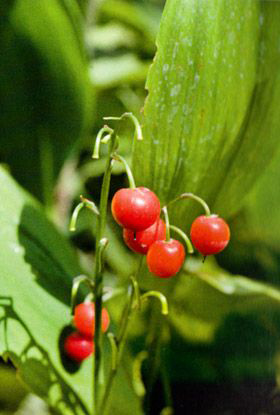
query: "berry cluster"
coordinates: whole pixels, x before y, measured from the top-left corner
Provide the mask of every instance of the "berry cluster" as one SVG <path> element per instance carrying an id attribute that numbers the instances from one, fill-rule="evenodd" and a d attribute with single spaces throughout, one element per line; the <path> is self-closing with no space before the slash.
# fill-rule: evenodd
<path id="1" fill-rule="evenodd" d="M 123 238 L 128 247 L 135 252 L 145 255 L 147 254 L 147 263 L 150 271 L 156 275 L 163 278 L 172 276 L 178 272 L 185 258 L 185 253 L 183 245 L 179 242 L 171 239 L 166 241 L 166 226 L 164 222 L 160 217 L 161 210 L 159 198 L 150 190 L 144 187 L 136 188 L 123 188 L 116 192 L 112 201 L 112 214 L 117 223 L 123 227 Z"/>
<path id="2" fill-rule="evenodd" d="M 77 330 L 68 335 L 64 343 L 64 349 L 68 357 L 77 362 L 80 363 L 94 352 L 94 345 L 95 317 L 95 307 L 94 303 L 90 302 L 85 302 L 80 304 L 75 307 L 73 322 Z M 105 332 L 107 331 L 110 321 L 109 315 L 106 309 L 104 307 L 102 310 L 102 331 Z"/>
<path id="3" fill-rule="evenodd" d="M 123 188 L 116 192 L 112 201 L 112 214 L 117 223 L 123 227 L 123 237 L 126 244 L 133 251 L 147 256 L 147 264 L 150 272 L 159 277 L 166 278 L 173 276 L 180 270 L 185 259 L 185 247 L 177 240 L 169 237 L 169 223 L 167 228 L 166 223 L 160 217 L 161 210 L 159 198 L 150 190 L 144 187 L 136 188 Z M 200 216 L 194 221 L 191 227 L 191 240 L 196 249 L 204 256 L 216 254 L 224 249 L 229 241 L 230 235 L 230 231 L 227 223 L 216 215 L 211 215 L 209 211 L 209 214 Z M 188 239 L 184 233 L 176 228 L 183 235 Z M 197 200 L 202 200 L 195 196 L 193 196 Z M 179 197 L 186 196 L 186 194 Z"/>

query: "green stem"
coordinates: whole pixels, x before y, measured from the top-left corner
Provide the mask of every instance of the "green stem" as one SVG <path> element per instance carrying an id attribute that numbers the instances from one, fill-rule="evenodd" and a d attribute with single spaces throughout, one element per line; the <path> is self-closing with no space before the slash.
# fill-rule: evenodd
<path id="1" fill-rule="evenodd" d="M 131 287 L 131 291 L 129 295 L 129 300 L 124 310 L 121 318 L 121 322 L 120 326 L 119 333 L 116 339 L 110 338 L 112 348 L 112 352 L 113 356 L 111 369 L 107 381 L 103 397 L 98 413 L 105 415 L 108 407 L 109 401 L 109 397 L 112 387 L 120 362 L 123 350 L 124 345 L 126 340 L 128 327 L 132 316 L 133 307 L 134 303 L 135 292 L 133 287 Z"/>
<path id="2" fill-rule="evenodd" d="M 143 294 L 140 298 L 141 301 L 143 301 L 149 297 L 154 297 L 158 299 L 160 301 L 161 305 L 161 313 L 164 315 L 168 315 L 168 303 L 166 298 L 163 294 L 158 291 L 154 291 L 152 290 Z"/>
<path id="3" fill-rule="evenodd" d="M 82 208 L 86 207 L 87 208 L 97 215 L 99 215 L 99 212 L 95 204 L 91 201 L 85 198 L 81 195 L 80 197 L 81 201 L 76 207 L 74 210 L 70 221 L 69 230 L 72 232 L 76 230 L 76 225 L 79 214 Z"/>
<path id="4" fill-rule="evenodd" d="M 99 220 L 97 224 L 96 241 L 96 259 L 94 273 L 95 318 L 95 352 L 93 370 L 93 414 L 97 415 L 98 407 L 98 402 L 99 396 L 98 396 L 100 372 L 101 367 L 102 347 L 101 319 L 102 311 L 103 278 L 102 273 L 103 267 L 102 252 L 104 249 L 104 242 L 103 244 L 105 234 L 108 200 L 112 166 L 112 156 L 115 150 L 116 144 L 116 135 L 112 134 L 109 150 L 109 156 L 107 161 L 102 185 L 99 212 Z"/>
<path id="5" fill-rule="evenodd" d="M 123 348 L 125 344 L 129 323 L 133 315 L 133 311 L 140 308 L 140 298 L 139 287 L 137 281 L 141 271 L 144 257 L 140 257 L 138 268 L 136 273 L 136 277 L 131 277 L 131 285 L 129 288 L 129 299 L 123 311 L 120 323 L 118 335 L 116 338 L 111 336 L 109 338 L 112 348 L 112 364 L 110 372 L 107 381 L 102 401 L 100 407 L 100 414 L 105 415 L 109 402 L 109 397 L 113 384 L 121 359 Z"/>
<path id="6" fill-rule="evenodd" d="M 186 199 L 191 199 L 196 201 L 204 208 L 206 216 L 210 216 L 211 214 L 210 208 L 204 200 L 198 196 L 193 194 L 194 193 L 184 193 L 182 194 L 173 200 L 168 203 L 168 207 L 169 206 L 179 200 Z"/>
<path id="7" fill-rule="evenodd" d="M 138 120 L 132 113 L 128 112 L 125 113 L 121 115 L 123 116 L 117 117 L 105 117 L 102 119 L 107 120 L 115 120 L 119 121 L 125 118 L 126 118 L 130 119 L 133 123 L 135 128 L 136 136 L 138 140 L 143 140 L 142 130 L 140 124 Z"/>
<path id="8" fill-rule="evenodd" d="M 146 391 L 144 383 L 142 377 L 142 366 L 143 362 L 148 356 L 148 352 L 144 350 L 139 353 L 136 357 L 134 361 L 133 368 L 133 383 L 134 389 L 138 397 L 143 398 L 145 395 Z"/>
<path id="9" fill-rule="evenodd" d="M 128 179 L 129 183 L 129 187 L 132 189 L 135 189 L 136 187 L 135 181 L 131 170 L 126 160 L 121 156 L 117 154 L 116 153 L 113 157 L 113 159 L 120 162 L 124 165 Z"/>
<path id="10" fill-rule="evenodd" d="M 166 241 L 169 241 L 170 239 L 170 228 L 169 217 L 168 213 L 167 206 L 165 206 L 162 208 L 162 212 L 164 213 L 165 222 L 166 226 Z"/>
<path id="11" fill-rule="evenodd" d="M 170 229 L 174 231 L 180 235 L 185 242 L 187 247 L 188 253 L 191 254 L 194 252 L 192 244 L 189 238 L 188 237 L 185 232 L 184 232 L 179 228 L 173 225 L 170 225 Z"/>
<path id="12" fill-rule="evenodd" d="M 94 286 L 92 280 L 88 277 L 84 275 L 80 275 L 76 277 L 75 277 L 72 285 L 71 298 L 71 313 L 73 316 L 76 303 L 76 300 L 79 288 L 82 283 L 86 284 L 89 288 L 91 290 L 95 289 L 94 288 Z"/>
<path id="13" fill-rule="evenodd" d="M 92 156 L 93 159 L 99 159 L 100 146 L 101 142 L 104 142 L 102 139 L 104 133 L 108 134 L 104 137 L 106 137 L 105 142 L 106 142 L 112 137 L 113 131 L 111 128 L 106 125 L 100 129 L 97 135 L 93 153 Z"/>

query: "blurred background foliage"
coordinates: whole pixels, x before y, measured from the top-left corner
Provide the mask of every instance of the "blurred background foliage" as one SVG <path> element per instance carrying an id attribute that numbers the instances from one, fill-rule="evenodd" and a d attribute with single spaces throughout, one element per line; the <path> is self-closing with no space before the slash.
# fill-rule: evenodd
<path id="1" fill-rule="evenodd" d="M 229 219 L 233 238 L 226 251 L 213 260 L 208 259 L 204 265 L 199 257 L 186 261 L 184 269 L 176 279 L 161 281 L 152 278 L 143 265 L 141 289 L 158 289 L 167 295 L 170 305 L 170 315 L 153 328 L 153 314 L 158 314 L 158 305 L 148 306 L 133 321 L 123 367 L 113 392 L 111 413 L 125 415 L 142 413 L 141 401 L 127 377 L 138 354 L 158 338 L 161 361 L 153 380 L 152 393 L 144 399 L 145 413 L 160 414 L 164 407 L 173 406 L 175 414 L 278 414 L 280 409 L 278 387 L 279 369 L 280 290 L 279 205 L 280 153 L 277 149 L 279 114 L 277 99 L 279 54 L 273 55 L 280 38 L 276 22 L 280 12 L 276 1 L 213 1 L 207 9 L 207 2 L 168 1 L 157 43 L 160 51 L 148 78 L 149 98 L 145 105 L 144 129 L 146 140 L 132 150 L 133 129 L 126 122 L 120 125 L 120 152 L 134 167 L 138 183 L 149 185 L 159 193 L 163 202 L 171 198 L 174 192 L 195 190 Z M 0 350 L 9 361 L 0 365 L 0 415 L 49 414 L 50 408 L 27 390 L 26 386 L 54 407 L 46 373 L 37 390 L 36 383 L 46 367 L 41 346 L 45 346 L 55 369 L 83 400 L 88 392 L 84 380 L 91 368 L 85 364 L 80 374 L 65 374 L 56 345 L 61 329 L 69 319 L 69 289 L 72 277 L 81 272 L 92 274 L 94 256 L 95 220 L 89 212 L 83 210 L 75 234 L 68 233 L 69 217 L 81 193 L 98 203 L 107 150 L 104 145 L 100 160 L 91 161 L 94 139 L 106 116 L 131 111 L 142 120 L 146 95 L 145 82 L 156 51 L 156 41 L 164 5 L 164 0 L 99 0 L 94 2 L 70 0 L 6 0 L 0 4 L 0 95 L 1 105 L 0 120 L 1 200 L 1 295 L 13 295 L 15 308 L 34 337 L 35 348 L 26 361 L 22 357 L 26 343 L 25 336 L 11 328 L 9 348 L 4 344 L 3 318 L 0 314 Z M 110 242 L 106 254 L 106 283 L 120 294 L 108 301 L 113 331 L 117 325 L 129 276 L 136 270 L 138 259 L 123 245 L 120 229 L 109 216 L 107 231 Z M 39 199 L 47 216 L 77 249 L 80 266 L 67 244 L 43 216 L 42 209 L 11 180 L 6 172 L 10 173 L 22 187 Z M 191 220 L 198 212 L 190 203 L 172 210 L 172 220 L 188 228 Z M 127 182 L 122 166 L 115 163 L 110 196 Z M 53 309 L 48 324 L 53 324 L 53 339 L 49 339 L 48 325 L 39 329 L 39 320 L 47 318 L 40 308 L 41 303 Z M 21 285 L 32 298 L 37 292 L 33 305 L 36 318 L 29 319 L 31 312 L 22 299 Z M 217 57 L 216 67 L 209 70 L 201 52 Z M 148 360 L 143 363 L 143 379 L 149 384 L 150 368 Z M 230 55 L 230 41 L 239 44 L 238 57 Z M 211 130 L 212 137 L 205 136 L 214 119 L 222 125 Z M 176 42 L 182 44 L 184 35 L 190 42 L 176 52 Z M 25 249 L 18 259 L 14 257 L 18 244 Z M 238 162 L 229 164 L 233 154 L 239 152 Z M 62 386 L 55 398 L 68 394 Z M 181 102 L 187 95 L 189 105 L 190 112 Z M 215 52 L 218 36 L 224 44 Z M 222 181 L 221 176 L 228 167 L 233 168 Z M 210 46 L 204 40 L 212 32 Z M 214 26 L 206 25 L 211 14 Z M 14 364 L 19 367 L 19 376 L 15 376 Z M 212 81 L 214 97 L 208 93 Z M 59 275 L 57 262 L 65 271 Z M 155 334 L 146 338 L 147 329 Z M 61 288 L 54 294 L 59 279 Z M 234 66 L 226 67 L 224 58 Z M 13 244 L 13 252 L 6 247 Z M 185 122 L 187 116 L 193 124 Z"/>

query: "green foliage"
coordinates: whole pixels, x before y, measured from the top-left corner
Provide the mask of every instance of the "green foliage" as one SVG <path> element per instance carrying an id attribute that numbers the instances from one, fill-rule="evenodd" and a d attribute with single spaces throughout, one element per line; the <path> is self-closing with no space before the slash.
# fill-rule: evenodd
<path id="1" fill-rule="evenodd" d="M 9 164 L 13 173 L 20 182 L 43 200 L 50 200 L 54 181 L 66 157 L 77 142 L 86 132 L 89 125 L 92 93 L 87 71 L 87 67 L 82 44 L 82 18 L 75 0 L 62 1 L 56 0 L 45 0 L 35 3 L 31 0 L 16 0 L 2 3 L 1 10 L 2 19 L 0 31 L 1 38 L 0 45 L 1 54 L 0 71 L 1 78 L 0 97 L 2 108 L 0 116 L 1 142 L 1 159 Z"/>
<path id="2" fill-rule="evenodd" d="M 167 2 L 157 41 L 158 51 L 148 77 L 147 86 L 149 93 L 144 110 L 144 141 L 135 145 L 133 159 L 137 182 L 150 186 L 157 191 L 163 203 L 184 191 L 191 191 L 203 197 L 217 213 L 227 216 L 237 211 L 246 195 L 269 162 L 277 147 L 279 126 L 278 107 L 280 82 L 278 69 L 280 58 L 278 43 L 280 6 L 278 2 L 268 1 L 191 1 L 172 0 Z M 176 207 L 175 223 L 189 225 L 197 210 L 188 210 L 189 204 L 182 204 Z"/>
<path id="3" fill-rule="evenodd" d="M 1 384 L 0 395 L 1 408 L 0 413 L 2 415 L 1 409 L 6 408 L 4 409 L 8 411 L 14 412 L 17 407 L 22 400 L 26 396 L 27 392 L 23 385 L 19 381 L 16 377 L 15 369 L 14 371 L 11 367 L 7 367 L 3 364 L 0 364 L 0 380 Z M 14 392 L 11 394 L 11 390 Z"/>
<path id="4" fill-rule="evenodd" d="M 91 407 L 92 385 L 91 381 L 92 363 L 91 359 L 85 362 L 79 370 L 66 362 L 61 353 L 61 340 L 66 329 L 71 322 L 70 305 L 72 278 L 81 273 L 74 254 L 71 248 L 45 217 L 39 205 L 16 185 L 16 184 L 2 168 L 0 174 L 0 191 L 1 195 L 0 218 L 1 230 L 0 241 L 1 285 L 0 308 L 0 354 L 10 358 L 19 370 L 19 376 L 32 391 L 42 397 L 58 414 L 88 414 Z M 139 404 L 130 383 L 122 371 L 114 390 L 117 397 L 113 395 L 115 413 L 130 414 L 140 414 Z M 123 412 L 121 412 L 123 392 L 129 397 Z M 107 348 L 106 366 L 110 366 L 110 352 Z"/>
<path id="5" fill-rule="evenodd" d="M 232 231 L 232 239 L 230 245 L 221 258 L 221 264 L 228 267 L 236 272 L 243 273 L 252 277 L 271 282 L 278 285 L 280 281 L 279 276 L 280 257 L 279 244 L 279 234 L 280 220 L 279 211 L 280 195 L 278 187 L 280 177 L 279 158 L 280 154 L 278 150 L 266 171 L 253 190 L 247 197 L 243 208 L 241 212 L 233 218 L 231 225 Z"/>
<path id="6" fill-rule="evenodd" d="M 280 301 L 280 292 L 277 288 L 253 280 L 242 276 L 233 275 L 218 267 L 215 262 L 208 259 L 204 265 L 200 260 L 188 259 L 185 266 L 183 275 L 181 273 L 180 282 L 176 286 L 171 299 L 173 305 L 170 312 L 171 319 L 184 336 L 191 341 L 211 342 L 214 338 L 215 332 L 227 316 L 232 313 L 237 313 L 245 315 L 254 313 L 262 315 L 264 311 L 268 314 L 271 312 L 279 311 Z"/>
<path id="7" fill-rule="evenodd" d="M 188 379 L 192 381 L 219 381 L 224 380 L 237 382 L 246 379 L 260 379 L 272 377 L 276 371 L 275 358 L 278 349 L 279 333 L 280 290 L 275 287 L 258 282 L 242 276 L 230 274 L 219 267 L 209 257 L 204 265 L 200 260 L 188 259 L 169 301 L 170 305 L 169 320 L 173 328 L 170 348 L 175 352 L 169 356 L 169 364 L 175 366 L 176 370 L 170 372 L 173 379 L 184 381 Z M 178 342 L 186 341 L 177 348 Z"/>
<path id="8" fill-rule="evenodd" d="M 67 373 L 62 364 L 59 347 L 59 341 L 63 328 L 71 322 L 69 305 L 71 290 L 72 278 L 80 272 L 73 252 L 65 241 L 45 218 L 39 206 L 19 188 L 2 168 L 0 172 L 1 204 L 0 212 L 1 230 L 0 244 L 1 248 L 1 294 L 0 303 L 1 321 L 0 352 L 11 359 L 19 370 L 19 375 L 27 385 L 60 413 L 68 414 L 75 413 L 74 408 L 78 413 L 86 413 L 85 407 L 90 407 L 91 397 L 90 386 L 83 381 L 90 378 L 91 365 L 89 361 L 75 374 Z M 58 403 L 62 399 L 64 403 Z"/>
<path id="9" fill-rule="evenodd" d="M 171 381 L 219 381 L 272 376 L 275 371 L 274 357 L 278 346 L 280 292 L 278 287 L 235 274 L 235 268 L 250 260 L 247 275 L 255 277 L 255 264 L 262 263 L 257 277 L 279 284 L 279 191 L 272 192 L 279 180 L 279 155 L 274 160 L 249 197 L 245 198 L 277 150 L 279 79 L 280 4 L 272 1 L 168 0 L 157 41 L 158 51 L 147 80 L 149 93 L 144 112 L 144 141 L 134 146 L 133 164 L 138 183 L 152 187 L 165 202 L 184 191 L 192 191 L 205 198 L 212 209 L 226 216 L 234 214 L 246 202 L 242 215 L 236 215 L 232 223 L 233 240 L 221 261 L 231 272 L 226 271 L 208 258 L 204 266 L 200 260 L 187 258 L 183 272 L 171 280 L 159 280 L 149 274 L 144 266 L 140 282 L 141 289 L 158 289 L 168 296 L 170 314 L 162 327 L 164 356 L 171 350 L 167 360 Z M 88 53 L 91 60 L 89 81 L 83 47 L 83 22 L 78 2 L 86 15 L 87 3 L 82 0 L 44 0 L 35 4 L 29 0 L 14 0 L 0 5 L 3 22 L 0 27 L 1 75 L 0 98 L 3 103 L 0 118 L 2 137 L 0 155 L 17 178 L 34 193 L 48 201 L 57 175 L 70 151 L 86 133 L 90 118 L 92 85 L 98 90 L 97 121 L 92 130 L 98 129 L 103 115 L 117 115 L 124 110 L 140 111 L 143 101 L 142 87 L 154 50 L 154 41 L 158 28 L 160 9 L 146 1 L 105 0 L 99 4 L 96 13 L 97 24 L 86 33 Z M 61 336 L 71 320 L 69 305 L 72 278 L 81 272 L 71 248 L 47 220 L 38 204 L 27 196 L 2 168 L 0 174 L 0 265 L 0 353 L 12 360 L 25 384 L 48 403 L 54 411 L 63 414 L 89 414 L 92 400 L 92 360 L 87 360 L 77 372 L 60 357 Z M 106 231 L 109 243 L 105 253 L 105 283 L 113 287 L 114 295 L 108 305 L 114 334 L 124 305 L 125 279 L 135 271 L 135 259 L 122 243 L 120 229 L 109 219 Z M 99 180 L 104 171 L 106 149 L 104 145 L 101 160 L 88 163 L 82 155 L 78 169 L 64 188 L 70 211 L 74 197 L 89 192 L 98 204 Z M 125 349 L 122 364 L 113 389 L 110 412 L 116 415 L 142 414 L 141 405 L 132 387 L 130 350 Z M 151 310 L 145 305 L 131 325 L 129 339 L 135 353 L 143 350 Z M 172 222 L 186 226 L 198 211 L 190 202 L 185 201 L 175 205 L 171 215 Z M 96 233 L 96 219 L 88 212 L 83 212 L 72 240 L 80 240 L 87 229 L 92 244 Z M 121 125 L 121 151 L 130 160 L 131 130 Z M 111 354 L 108 342 L 104 339 L 105 376 L 109 369 Z M 112 173 L 123 174 L 123 167 L 116 163 Z M 125 181 L 114 177 L 113 189 Z M 155 311 L 159 311 L 159 302 L 152 300 Z M 90 274 L 94 261 L 88 261 Z"/>

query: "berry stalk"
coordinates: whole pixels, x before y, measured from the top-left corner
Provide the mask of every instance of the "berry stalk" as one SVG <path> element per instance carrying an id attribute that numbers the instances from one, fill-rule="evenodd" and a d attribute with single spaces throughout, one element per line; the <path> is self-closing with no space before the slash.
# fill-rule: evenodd
<path id="1" fill-rule="evenodd" d="M 183 193 L 168 203 L 168 207 L 169 206 L 177 201 L 184 199 L 190 199 L 194 200 L 200 204 L 204 209 L 206 216 L 210 216 L 211 214 L 210 208 L 209 207 L 205 201 L 200 197 L 192 193 Z"/>
<path id="2" fill-rule="evenodd" d="M 113 159 L 120 162 L 124 165 L 128 179 L 129 183 L 129 187 L 132 189 L 135 189 L 136 187 L 135 181 L 131 170 L 127 162 L 123 157 L 118 154 L 114 154 Z"/>
<path id="3" fill-rule="evenodd" d="M 168 213 L 167 206 L 164 206 L 162 209 L 163 215 L 164 213 L 164 218 L 166 226 L 166 241 L 169 241 L 170 239 L 170 226 L 169 217 Z"/>

